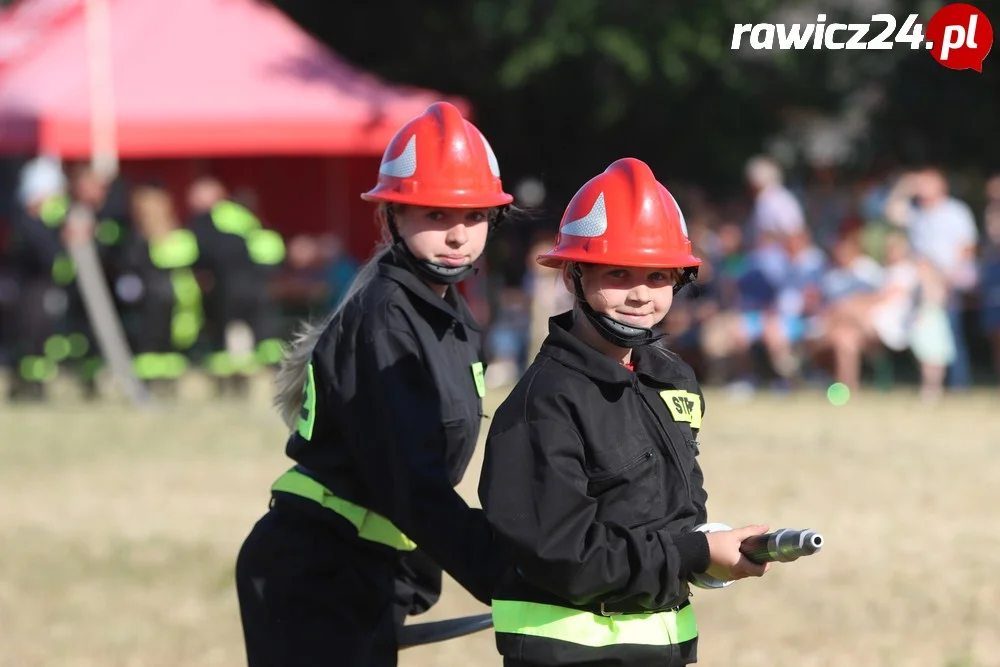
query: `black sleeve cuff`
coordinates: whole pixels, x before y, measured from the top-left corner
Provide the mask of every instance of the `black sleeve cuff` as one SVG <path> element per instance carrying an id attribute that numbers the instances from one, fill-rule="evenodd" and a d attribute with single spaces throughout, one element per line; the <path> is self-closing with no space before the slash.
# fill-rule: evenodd
<path id="1" fill-rule="evenodd" d="M 702 573 L 706 571 L 710 564 L 709 548 L 706 535 L 701 532 L 694 531 L 674 537 L 674 543 L 680 555 L 680 578 L 685 579 L 692 573 Z"/>

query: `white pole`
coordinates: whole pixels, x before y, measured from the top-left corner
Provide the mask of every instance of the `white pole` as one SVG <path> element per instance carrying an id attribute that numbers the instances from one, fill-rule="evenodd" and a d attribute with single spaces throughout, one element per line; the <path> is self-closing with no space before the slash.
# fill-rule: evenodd
<path id="1" fill-rule="evenodd" d="M 91 165 L 95 172 L 109 183 L 118 175 L 118 159 L 111 37 L 111 17 L 107 0 L 85 0 L 86 33 L 90 99 Z M 90 323 L 104 358 L 108 361 L 113 376 L 117 378 L 126 394 L 135 405 L 147 403 L 150 397 L 144 385 L 139 382 L 132 369 L 132 354 L 112 299 L 93 239 L 88 236 L 67 245 L 77 269 L 77 280 Z M 85 206 L 78 205 L 71 208 L 66 225 L 77 224 L 94 227 L 96 212 Z"/>
<path id="2" fill-rule="evenodd" d="M 117 132 L 112 61 L 111 30 L 111 18 L 108 0 L 85 0 L 87 51 L 91 116 L 91 162 L 95 171 L 109 180 L 118 174 Z"/>

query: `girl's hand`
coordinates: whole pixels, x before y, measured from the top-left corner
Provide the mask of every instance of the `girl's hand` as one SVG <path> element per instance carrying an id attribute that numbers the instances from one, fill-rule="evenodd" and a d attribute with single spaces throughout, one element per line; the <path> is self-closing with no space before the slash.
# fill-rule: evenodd
<path id="1" fill-rule="evenodd" d="M 763 534 L 768 531 L 768 527 L 761 525 L 751 525 L 732 530 L 713 532 L 706 534 L 710 552 L 710 565 L 705 574 L 720 581 L 732 581 L 749 577 L 761 577 L 770 569 L 770 563 L 764 564 L 758 564 L 751 561 L 739 551 L 743 541 L 749 537 Z"/>

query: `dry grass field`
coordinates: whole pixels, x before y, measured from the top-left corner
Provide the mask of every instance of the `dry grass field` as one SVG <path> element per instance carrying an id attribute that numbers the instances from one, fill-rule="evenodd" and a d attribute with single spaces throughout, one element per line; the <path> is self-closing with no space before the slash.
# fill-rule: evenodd
<path id="1" fill-rule="evenodd" d="M 740 404 L 711 392 L 701 441 L 712 519 L 734 524 L 763 521 L 774 527 L 811 527 L 822 531 L 828 541 L 821 554 L 773 569 L 764 579 L 740 583 L 724 591 L 699 591 L 694 598 L 702 634 L 701 664 L 712 666 L 882 666 L 975 667 L 1000 664 L 1000 394 L 978 393 L 926 409 L 910 393 L 858 395 L 845 407 L 831 407 L 821 395 L 765 396 Z M 234 557 L 244 535 L 266 506 L 268 485 L 285 466 L 282 426 L 267 406 L 267 386 L 262 381 L 250 403 L 212 401 L 195 379 L 178 405 L 143 413 L 115 404 L 88 406 L 67 394 L 50 407 L 16 408 L 0 405 L 0 666 L 11 667 L 233 667 L 244 663 L 232 575 Z M 490 632 L 401 653 L 402 667 L 499 666 Z M 449 580 L 442 600 L 426 620 L 486 611 Z M 477 458 L 461 490 L 475 502 Z"/>

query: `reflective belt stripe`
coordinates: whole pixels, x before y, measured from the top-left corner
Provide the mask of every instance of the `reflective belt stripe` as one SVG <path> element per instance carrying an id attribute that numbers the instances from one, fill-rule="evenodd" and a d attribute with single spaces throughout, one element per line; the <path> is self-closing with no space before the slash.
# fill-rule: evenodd
<path id="1" fill-rule="evenodd" d="M 585 611 L 525 601 L 492 600 L 492 613 L 496 632 L 516 634 L 559 640 L 596 648 L 624 644 L 659 646 L 680 644 L 697 638 L 698 634 L 693 606 L 689 605 L 678 611 L 667 611 L 645 614 L 626 614 L 610 616 L 602 616 Z"/>
<path id="2" fill-rule="evenodd" d="M 416 549 L 416 544 L 408 538 L 385 517 L 336 496 L 318 482 L 293 469 L 280 476 L 272 486 L 272 490 L 294 494 L 313 501 L 345 518 L 354 525 L 360 538 L 385 545 L 401 551 L 410 551 Z"/>
<path id="3" fill-rule="evenodd" d="M 45 357 L 31 356 L 26 356 L 20 360 L 19 369 L 19 373 L 22 379 L 31 382 L 47 382 L 55 379 L 58 373 L 57 363 Z"/>
<path id="4" fill-rule="evenodd" d="M 258 370 L 258 362 L 252 353 L 248 355 L 234 355 L 224 351 L 211 353 L 205 360 L 205 365 L 209 373 L 214 377 L 230 377 L 241 374 L 252 374 Z"/>
<path id="5" fill-rule="evenodd" d="M 257 264 L 270 266 L 280 264 L 284 258 L 286 251 L 282 237 L 277 233 L 271 230 L 260 229 L 248 232 L 246 239 L 247 248 L 252 261 Z"/>
<path id="6" fill-rule="evenodd" d="M 183 375 L 187 367 L 187 359 L 179 353 L 142 353 L 135 356 L 133 360 L 133 369 L 138 378 L 143 380 L 166 379 L 177 379 Z"/>

